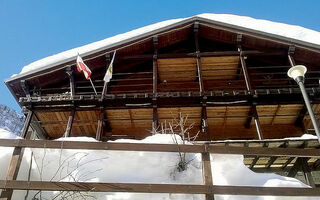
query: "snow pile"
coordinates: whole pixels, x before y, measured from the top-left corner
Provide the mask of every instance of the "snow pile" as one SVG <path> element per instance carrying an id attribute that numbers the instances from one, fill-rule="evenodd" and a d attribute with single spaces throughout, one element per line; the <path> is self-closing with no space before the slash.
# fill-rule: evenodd
<path id="1" fill-rule="evenodd" d="M 264 20 L 256 19 L 250 17 L 233 15 L 229 14 L 211 14 L 207 13 L 205 14 L 201 14 L 196 16 L 198 17 L 210 20 L 214 22 L 220 22 L 241 27 L 272 34 L 311 43 L 315 44 L 320 45 L 320 34 L 319 32 L 304 28 L 300 26 L 291 25 Z M 181 18 L 161 22 L 150 25 L 118 35 L 96 42 L 80 47 L 76 48 L 57 54 L 48 57 L 34 62 L 30 64 L 25 66 L 20 73 L 25 73 L 29 71 L 53 65 L 58 65 L 64 62 L 68 61 L 75 60 L 78 53 L 82 55 L 86 55 L 90 53 L 94 53 L 102 50 L 117 44 L 125 40 L 134 38 L 142 35 L 162 28 L 180 22 L 190 18 Z"/>
<path id="2" fill-rule="evenodd" d="M 63 181 L 110 182 L 145 183 L 202 184 L 201 154 L 187 154 L 186 159 L 189 163 L 186 171 L 180 172 L 176 169 L 179 161 L 179 153 L 141 152 L 111 151 L 75 150 L 45 149 L 26 149 L 18 179 L 23 180 L 28 180 L 27 176 L 32 156 L 32 164 L 30 180 Z M 212 165 L 213 181 L 215 185 L 235 185 L 258 186 L 283 187 L 309 187 L 295 179 L 272 174 L 257 174 L 248 169 L 243 163 L 243 156 L 235 155 L 211 155 Z M 41 192 L 41 199 L 62 199 L 64 195 L 67 199 L 90 199 L 113 200 L 128 199 L 132 200 L 155 199 L 167 200 L 174 199 L 188 199 L 197 200 L 204 199 L 204 195 L 166 194 L 144 194 L 122 193 L 72 193 L 50 192 Z M 159 134 L 148 137 L 141 141 L 124 139 L 115 141 L 116 142 L 141 143 L 157 143 L 174 144 L 172 135 Z M 6 171 L 13 148 L 0 148 L 0 164 L 3 170 L 0 171 L 0 178 L 4 179 Z M 287 199 L 284 197 L 250 197 L 240 196 L 216 195 L 214 199 L 221 200 L 263 200 L 270 199 L 274 200 Z M 83 141 L 96 141 L 92 138 L 83 137 L 71 138 L 62 138 L 58 140 Z M 26 192 L 17 190 L 14 194 L 14 199 L 24 199 Z M 40 194 L 30 190 L 27 200 L 35 197 L 39 198 Z M 318 199 L 316 198 L 301 198 L 304 199 Z M 181 138 L 177 140 L 181 143 Z M 290 200 L 296 198 L 290 197 Z"/>
<path id="3" fill-rule="evenodd" d="M 8 130 L 1 128 L 0 129 L 0 139 L 21 139 L 21 137 L 20 137 L 15 134 L 12 134 L 14 133 L 8 131 Z"/>

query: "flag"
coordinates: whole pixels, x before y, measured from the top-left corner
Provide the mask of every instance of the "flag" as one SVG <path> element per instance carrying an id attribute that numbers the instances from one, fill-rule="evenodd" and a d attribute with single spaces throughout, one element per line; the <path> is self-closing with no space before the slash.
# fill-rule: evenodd
<path id="1" fill-rule="evenodd" d="M 113 55 L 113 57 L 110 63 L 105 75 L 103 80 L 106 82 L 110 82 L 111 77 L 112 79 L 113 67 L 113 63 L 115 58 L 116 50 Z"/>
<path id="2" fill-rule="evenodd" d="M 77 60 L 77 68 L 78 72 L 79 72 L 83 71 L 84 75 L 87 80 L 89 80 L 91 75 L 91 71 L 88 67 L 83 61 L 79 54 L 78 53 Z"/>

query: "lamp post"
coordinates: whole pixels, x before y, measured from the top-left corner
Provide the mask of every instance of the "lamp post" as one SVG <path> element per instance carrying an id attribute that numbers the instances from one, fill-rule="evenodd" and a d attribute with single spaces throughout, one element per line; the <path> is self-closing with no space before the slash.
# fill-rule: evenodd
<path id="1" fill-rule="evenodd" d="M 287 75 L 291 78 L 295 80 L 299 86 L 303 96 L 307 109 L 311 119 L 313 125 L 320 144 L 320 136 L 319 125 L 317 120 L 312 109 L 304 84 L 304 76 L 307 70 L 307 69 L 305 66 L 301 65 L 295 65 L 297 66 L 293 66 L 288 70 Z"/>

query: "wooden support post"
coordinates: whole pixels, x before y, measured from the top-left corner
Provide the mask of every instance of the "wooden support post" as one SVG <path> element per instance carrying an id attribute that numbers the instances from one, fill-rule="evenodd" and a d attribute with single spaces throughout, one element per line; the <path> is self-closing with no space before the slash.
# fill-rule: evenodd
<path id="1" fill-rule="evenodd" d="M 202 154 L 202 171 L 203 175 L 204 185 L 208 186 L 212 186 L 213 184 L 212 175 L 211 166 L 210 157 L 210 153 L 206 152 L 205 152 L 203 153 Z M 206 194 L 206 200 L 214 200 L 214 195 L 212 194 Z"/>
<path id="2" fill-rule="evenodd" d="M 252 169 L 253 169 L 259 159 L 259 156 L 255 156 L 249 168 Z"/>
<path id="3" fill-rule="evenodd" d="M 19 135 L 23 138 L 25 138 L 27 135 L 28 130 L 30 126 L 31 121 L 34 114 L 35 113 L 31 110 L 29 110 L 27 114 L 26 120 L 25 120 L 21 135 Z"/>
<path id="4" fill-rule="evenodd" d="M 101 141 L 102 136 L 104 132 L 103 129 L 104 131 L 104 119 L 105 117 L 104 110 L 102 107 L 99 114 L 98 124 L 96 134 L 96 140 Z"/>
<path id="5" fill-rule="evenodd" d="M 74 97 L 75 95 L 75 83 L 72 69 L 70 66 L 66 68 L 66 72 L 69 78 L 70 82 L 70 89 L 71 97 Z"/>
<path id="6" fill-rule="evenodd" d="M 158 118 L 158 114 L 157 97 L 158 79 L 158 60 L 157 62 L 158 56 L 158 37 L 153 37 L 154 54 L 153 57 L 153 101 L 152 99 L 153 105 L 153 116 L 152 129 L 152 133 L 155 134 L 157 130 L 159 125 Z"/>
<path id="7" fill-rule="evenodd" d="M 15 147 L 13 151 L 9 166 L 6 177 L 6 180 L 16 180 L 18 175 L 18 174 L 21 164 L 25 148 L 21 147 Z M 0 197 L 0 200 L 9 200 L 12 198 L 13 190 L 11 189 L 5 189 L 7 190 L 3 190 Z M 32 134 L 32 131 L 28 131 L 27 136 L 26 134 L 26 139 L 30 139 Z"/>
<path id="8" fill-rule="evenodd" d="M 210 141 L 211 139 L 209 135 L 207 114 L 206 103 L 206 99 L 208 98 L 204 97 L 202 102 L 201 121 L 201 130 L 204 134 L 205 132 L 206 141 Z"/>
<path id="9" fill-rule="evenodd" d="M 288 175 L 286 176 L 291 177 L 295 177 L 298 171 L 301 170 L 302 164 L 302 160 L 299 156 L 294 164 L 288 173 Z"/>
<path id="10" fill-rule="evenodd" d="M 204 88 L 202 75 L 201 62 L 200 54 L 199 39 L 199 22 L 195 22 L 194 25 L 194 38 L 195 42 L 196 56 L 197 70 L 199 85 L 199 91 L 201 96 L 203 96 L 204 90 L 205 92 Z"/>
<path id="11" fill-rule="evenodd" d="M 312 176 L 311 171 L 308 164 L 307 159 L 308 158 L 301 158 L 302 164 L 302 170 L 304 174 L 305 179 L 307 184 L 311 186 L 313 188 L 317 187 L 316 186 L 314 180 Z"/>
<path id="12" fill-rule="evenodd" d="M 66 129 L 64 136 L 65 137 L 69 137 L 71 133 L 73 122 L 74 121 L 75 109 L 72 109 L 69 115 L 68 121 Z"/>

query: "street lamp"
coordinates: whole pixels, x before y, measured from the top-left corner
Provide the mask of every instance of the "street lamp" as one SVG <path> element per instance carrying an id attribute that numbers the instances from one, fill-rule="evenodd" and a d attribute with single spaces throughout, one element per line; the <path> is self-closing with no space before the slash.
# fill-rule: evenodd
<path id="1" fill-rule="evenodd" d="M 306 91 L 304 84 L 304 76 L 307 70 L 307 69 L 305 66 L 301 65 L 295 65 L 297 66 L 293 66 L 288 70 L 287 75 L 291 78 L 295 80 L 299 86 L 303 96 L 306 106 L 308 111 L 318 139 L 318 140 L 320 144 L 320 134 L 318 122 L 315 116 L 310 103 L 309 98 Z"/>

